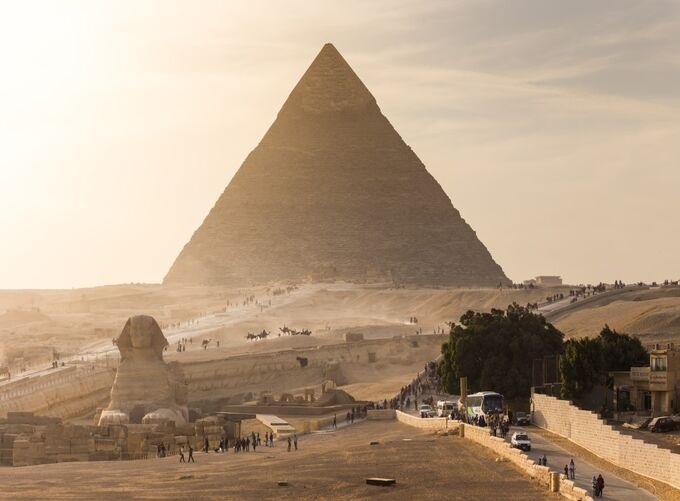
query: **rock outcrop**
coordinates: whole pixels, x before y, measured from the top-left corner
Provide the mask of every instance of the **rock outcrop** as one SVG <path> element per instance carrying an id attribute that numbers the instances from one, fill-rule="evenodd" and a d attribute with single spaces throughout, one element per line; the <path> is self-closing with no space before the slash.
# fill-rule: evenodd
<path id="1" fill-rule="evenodd" d="M 179 255 L 164 280 L 169 284 L 216 284 L 236 286 L 287 280 L 382 282 L 428 286 L 496 286 L 510 282 L 430 173 L 383 115 L 369 91 L 331 43 L 325 45 L 288 98 L 266 135 L 245 161 L 206 218 Z"/>
<path id="2" fill-rule="evenodd" d="M 107 408 L 103 410 L 99 421 L 99 425 L 133 423 L 142 423 L 146 418 L 154 420 L 162 417 L 180 424 L 188 422 L 187 389 L 181 367 L 177 363 L 167 364 L 163 361 L 162 353 L 168 343 L 154 318 L 144 315 L 130 317 L 116 342 L 121 355 L 119 365 L 111 392 L 111 401 Z"/>

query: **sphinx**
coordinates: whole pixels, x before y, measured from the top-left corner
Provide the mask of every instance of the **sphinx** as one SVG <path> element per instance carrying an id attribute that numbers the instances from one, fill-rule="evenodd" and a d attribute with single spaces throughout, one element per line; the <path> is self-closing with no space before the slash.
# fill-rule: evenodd
<path id="1" fill-rule="evenodd" d="M 168 342 L 155 319 L 146 315 L 138 315 L 128 319 L 117 341 L 117 346 L 120 352 L 120 362 L 112 388 L 110 404 L 102 411 L 99 421 L 100 425 L 148 422 L 155 419 L 169 419 L 180 425 L 188 422 L 187 392 L 183 371 L 177 362 L 167 364 L 163 359 L 163 351 Z"/>

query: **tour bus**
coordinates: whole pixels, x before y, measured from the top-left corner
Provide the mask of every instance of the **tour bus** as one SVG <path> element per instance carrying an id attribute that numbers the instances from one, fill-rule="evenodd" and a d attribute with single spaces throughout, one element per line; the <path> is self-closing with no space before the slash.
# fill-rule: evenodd
<path id="1" fill-rule="evenodd" d="M 436 412 L 438 417 L 445 417 L 450 415 L 454 408 L 454 402 L 450 401 L 439 400 L 437 401 Z"/>
<path id="2" fill-rule="evenodd" d="M 498 393 L 489 391 L 482 391 L 467 396 L 465 409 L 463 409 L 463 405 L 461 400 L 458 401 L 458 407 L 461 414 L 465 414 L 470 422 L 477 416 L 483 416 L 486 423 L 488 423 L 490 414 L 496 414 L 503 413 L 504 409 L 504 396 Z"/>

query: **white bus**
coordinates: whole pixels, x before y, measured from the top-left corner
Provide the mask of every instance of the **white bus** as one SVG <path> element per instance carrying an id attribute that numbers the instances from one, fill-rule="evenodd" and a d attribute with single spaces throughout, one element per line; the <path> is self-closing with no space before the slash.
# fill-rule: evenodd
<path id="1" fill-rule="evenodd" d="M 483 416 L 486 423 L 489 421 L 489 415 L 503 413 L 504 409 L 504 396 L 498 393 L 489 391 L 482 391 L 467 396 L 465 409 L 463 409 L 463 405 L 461 400 L 458 401 L 458 407 L 461 415 L 465 414 L 470 422 L 478 416 Z"/>
<path id="2" fill-rule="evenodd" d="M 450 416 L 454 408 L 454 402 L 450 401 L 439 400 L 437 401 L 436 412 L 438 417 L 445 417 Z"/>

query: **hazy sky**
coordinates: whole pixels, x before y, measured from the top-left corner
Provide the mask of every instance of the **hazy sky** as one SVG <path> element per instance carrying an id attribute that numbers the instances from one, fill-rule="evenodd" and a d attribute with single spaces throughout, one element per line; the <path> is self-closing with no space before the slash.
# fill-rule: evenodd
<path id="1" fill-rule="evenodd" d="M 333 42 L 375 96 L 382 111 L 431 172 L 510 278 L 517 281 L 539 274 L 561 274 L 569 283 L 680 278 L 680 2 L 650 1 L 364 1 L 321 2 L 299 1 L 163 1 L 153 2 L 0 2 L 0 288 L 75 287 L 126 282 L 159 282 L 250 151 L 256 146 L 293 87 L 325 42 Z"/>

